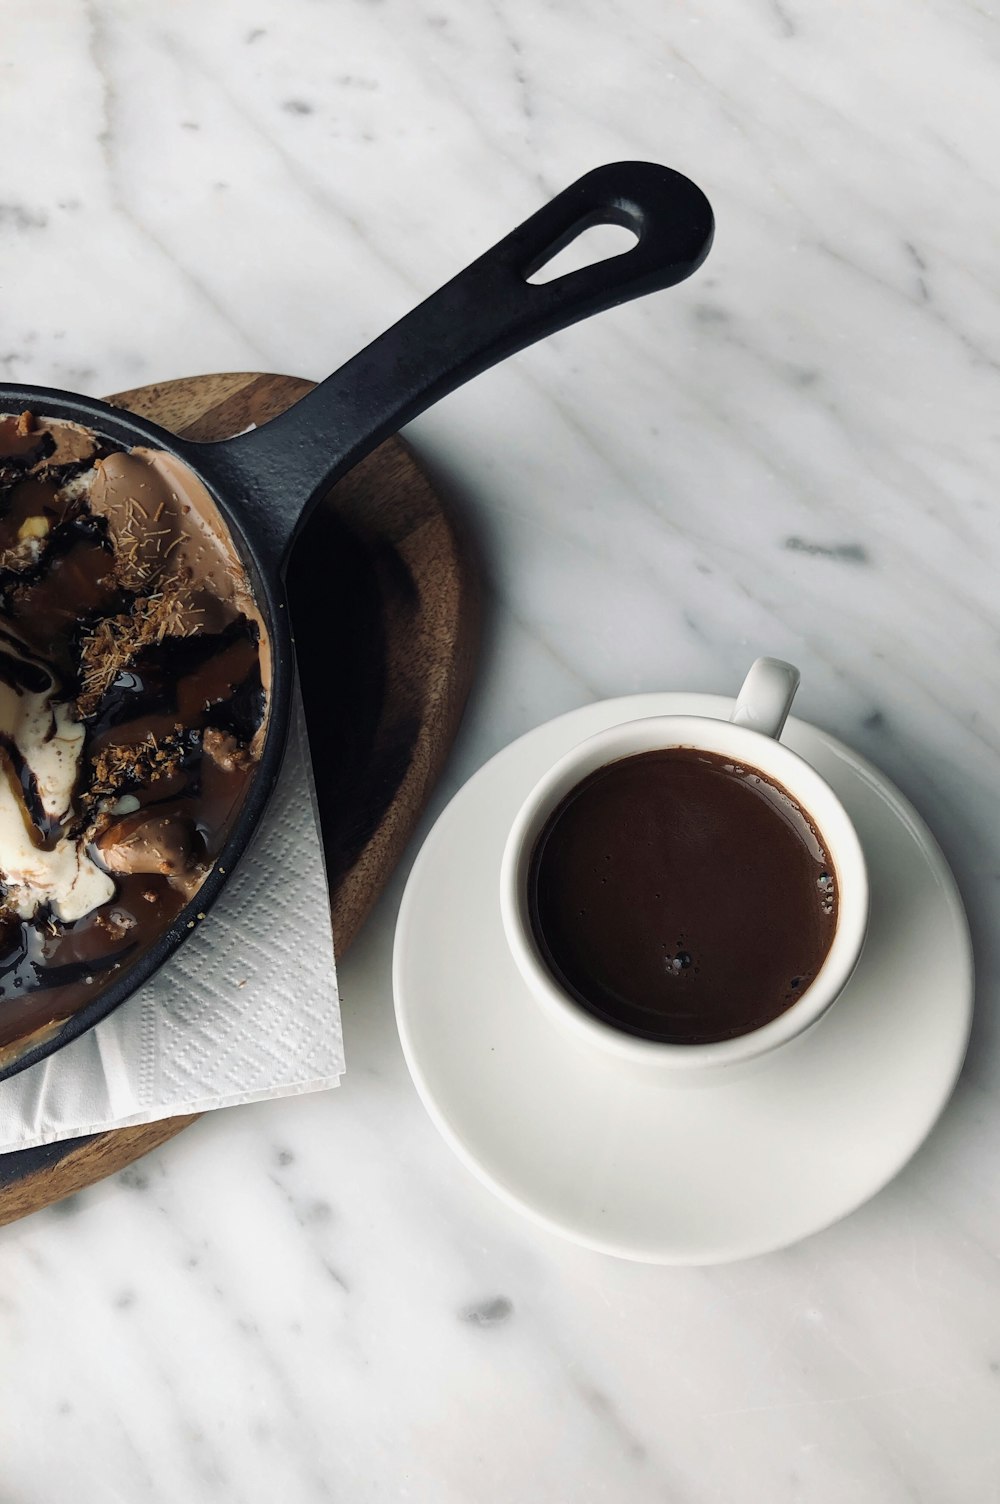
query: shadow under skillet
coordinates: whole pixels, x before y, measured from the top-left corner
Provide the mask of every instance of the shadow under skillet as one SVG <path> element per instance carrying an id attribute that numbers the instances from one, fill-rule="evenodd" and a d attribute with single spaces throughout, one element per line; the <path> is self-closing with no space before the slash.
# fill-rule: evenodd
<path id="1" fill-rule="evenodd" d="M 360 539 L 335 516 L 319 508 L 297 542 L 288 567 L 287 584 L 329 885 L 333 888 L 355 862 L 402 779 L 415 728 L 395 727 L 388 736 L 381 724 L 386 675 L 386 647 L 379 576 L 392 567 L 379 546 Z"/>

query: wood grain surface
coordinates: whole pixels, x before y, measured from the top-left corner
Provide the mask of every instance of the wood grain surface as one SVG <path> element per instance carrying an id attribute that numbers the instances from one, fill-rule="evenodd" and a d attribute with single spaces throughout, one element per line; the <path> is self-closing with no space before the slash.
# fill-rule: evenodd
<path id="1" fill-rule="evenodd" d="M 399 860 L 454 739 L 471 680 L 478 634 L 479 602 L 476 578 L 466 545 L 406 445 L 392 438 L 337 484 L 304 528 L 289 565 L 288 588 L 330 886 L 333 929 L 338 956 L 344 955 Z M 0 1156 L 0 1226 L 25 1216 L 117 1171 L 169 1139 L 196 1119 L 185 1116 Z M 195 439 L 219 439 L 275 417 L 313 385 L 296 377 L 230 372 L 171 381 L 117 394 L 111 401 Z"/>

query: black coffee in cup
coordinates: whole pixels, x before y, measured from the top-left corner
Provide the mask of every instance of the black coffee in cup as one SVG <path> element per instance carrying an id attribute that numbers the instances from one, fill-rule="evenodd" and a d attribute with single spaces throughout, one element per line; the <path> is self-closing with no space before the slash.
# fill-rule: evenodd
<path id="1" fill-rule="evenodd" d="M 817 825 L 786 791 L 758 770 L 722 755 L 691 748 L 671 748 L 625 757 L 592 773 L 573 789 L 551 815 L 535 846 L 528 875 L 530 924 L 539 953 L 559 984 L 589 1013 L 630 1035 L 677 1044 L 711 1043 L 744 1035 L 779 1016 L 801 997 L 819 971 L 832 943 L 838 918 L 835 874 Z"/>

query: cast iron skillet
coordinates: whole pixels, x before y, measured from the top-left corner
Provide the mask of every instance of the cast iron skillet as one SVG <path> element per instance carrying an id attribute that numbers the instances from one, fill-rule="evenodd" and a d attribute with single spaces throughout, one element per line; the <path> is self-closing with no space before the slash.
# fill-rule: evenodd
<path id="1" fill-rule="evenodd" d="M 0 385 L 0 413 L 30 409 L 39 416 L 82 423 L 125 448 L 141 444 L 173 454 L 201 479 L 215 500 L 245 564 L 270 635 L 273 668 L 268 732 L 257 772 L 225 849 L 193 900 L 150 949 L 52 1035 L 0 1069 L 0 1080 L 35 1063 L 90 1028 L 120 1004 L 169 957 L 189 932 L 188 919 L 212 904 L 259 822 L 279 772 L 287 733 L 295 660 L 282 579 L 291 543 L 313 507 L 338 478 L 405 423 L 465 381 L 519 349 L 578 320 L 636 297 L 676 284 L 693 273 L 706 257 L 713 237 L 713 215 L 706 197 L 691 181 L 664 166 L 635 162 L 601 166 L 575 182 L 287 411 L 259 429 L 221 442 L 194 443 L 95 399 L 46 388 Z M 599 223 L 623 224 L 639 237 L 630 251 L 538 285 L 526 281 L 584 229 Z"/>

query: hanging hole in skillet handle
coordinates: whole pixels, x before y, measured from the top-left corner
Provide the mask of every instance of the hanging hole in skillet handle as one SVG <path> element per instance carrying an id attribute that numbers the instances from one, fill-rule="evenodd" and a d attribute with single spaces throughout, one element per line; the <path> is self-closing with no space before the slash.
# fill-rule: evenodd
<path id="1" fill-rule="evenodd" d="M 578 233 L 525 279 L 533 285 L 543 285 L 569 273 L 628 252 L 637 244 L 639 237 L 633 229 L 622 225 L 602 223 L 590 225 Z"/>
<path id="2" fill-rule="evenodd" d="M 587 303 L 587 314 L 678 283 L 692 274 L 708 255 L 714 236 L 714 219 L 710 204 L 701 189 L 683 174 L 659 164 L 638 161 L 612 163 L 592 170 L 541 208 L 496 248 L 520 253 L 519 272 L 526 283 L 538 286 L 536 274 L 564 250 L 596 226 L 616 226 L 631 232 L 635 239 L 633 247 L 540 283 L 545 290 L 556 295 L 560 305 Z"/>

